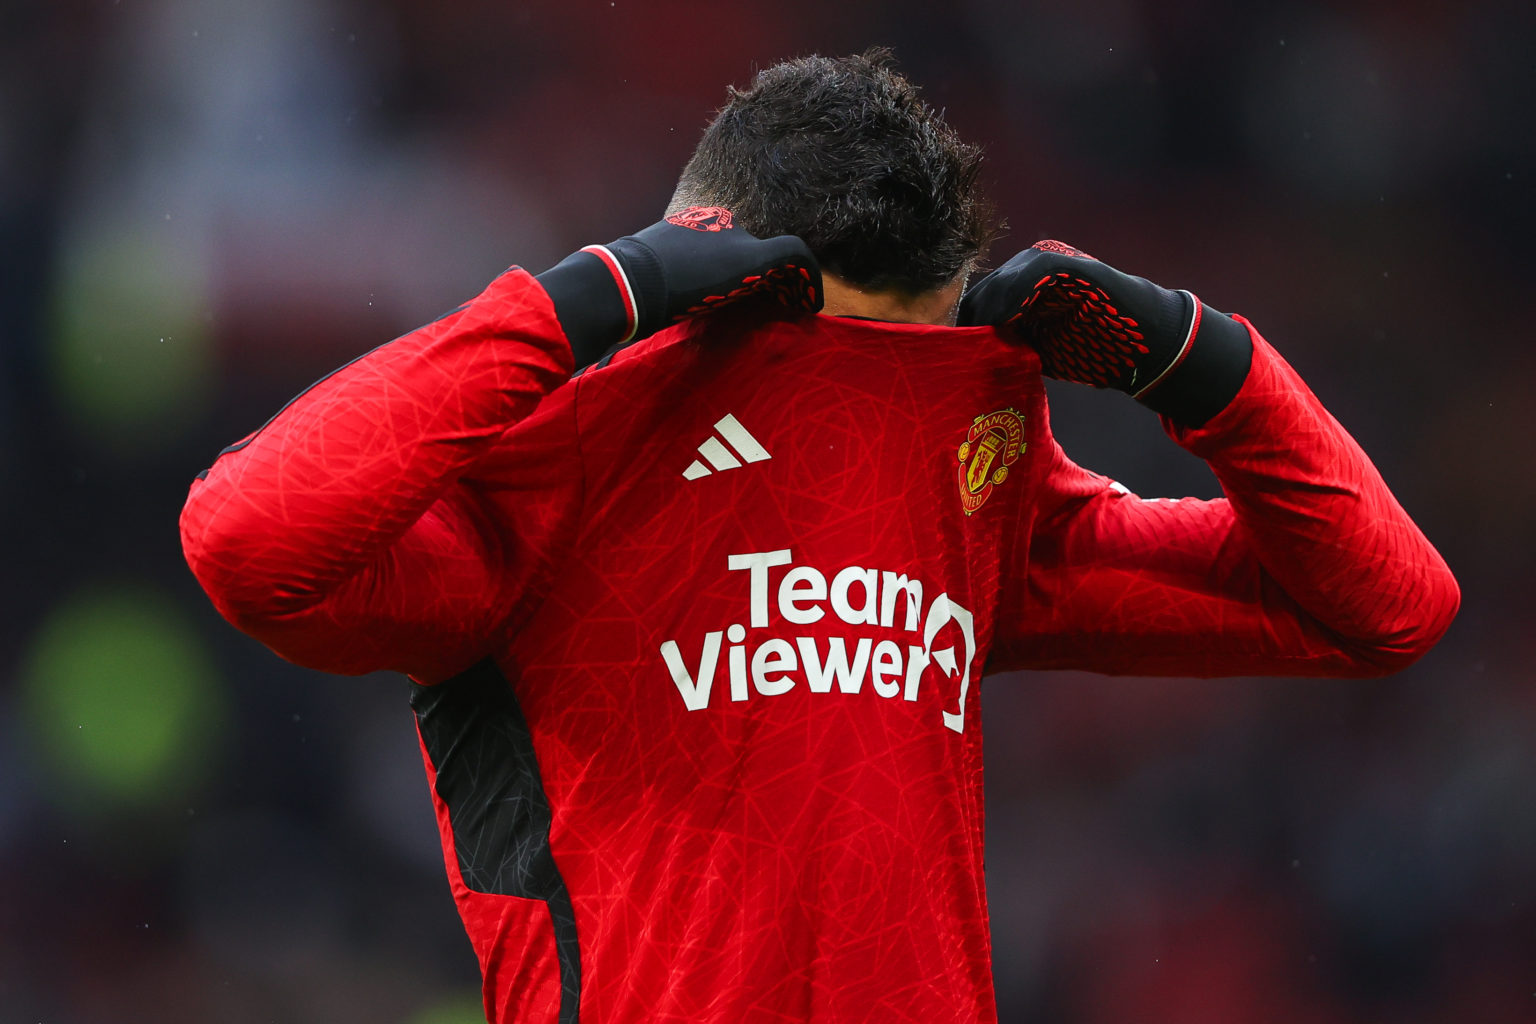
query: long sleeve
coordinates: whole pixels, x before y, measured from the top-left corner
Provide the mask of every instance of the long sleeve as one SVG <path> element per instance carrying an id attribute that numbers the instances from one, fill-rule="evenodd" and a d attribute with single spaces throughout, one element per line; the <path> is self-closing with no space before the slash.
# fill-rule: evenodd
<path id="1" fill-rule="evenodd" d="M 1200 430 L 1184 429 L 1164 420 L 1171 438 L 1210 464 L 1226 495 L 1217 501 L 1145 499 L 1075 465 L 1052 442 L 1053 463 L 1030 541 L 1007 584 L 991 668 L 1073 668 L 1125 674 L 1370 676 L 1398 670 L 1426 652 L 1447 629 L 1459 605 L 1459 589 L 1446 565 L 1394 498 L 1365 454 L 1278 354 L 1249 326 L 1255 348 L 1253 365 L 1238 398 Z"/>
<path id="2" fill-rule="evenodd" d="M 227 449 L 193 485 L 180 520 L 184 551 L 193 572 L 224 617 L 292 661 L 345 674 L 393 667 L 428 681 L 455 672 L 482 652 L 486 634 L 516 601 L 515 583 L 529 574 L 513 562 L 538 558 L 537 544 L 506 537 L 493 502 L 463 479 L 571 373 L 571 353 L 543 288 L 515 267 L 492 282 L 479 296 L 429 325 L 375 349 L 310 387 L 252 435 Z M 543 434 L 559 438 L 564 425 L 554 422 Z"/>

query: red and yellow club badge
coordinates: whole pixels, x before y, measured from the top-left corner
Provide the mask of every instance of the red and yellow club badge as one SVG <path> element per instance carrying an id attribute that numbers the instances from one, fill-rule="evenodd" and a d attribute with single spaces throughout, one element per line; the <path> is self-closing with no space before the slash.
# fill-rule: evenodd
<path id="1" fill-rule="evenodd" d="M 1023 416 L 1015 410 L 1011 408 L 977 417 L 970 428 L 967 438 L 958 449 L 958 480 L 962 507 L 966 515 L 971 515 L 987 501 L 994 487 L 1003 484 L 1009 473 L 1008 468 L 1025 449 Z"/>

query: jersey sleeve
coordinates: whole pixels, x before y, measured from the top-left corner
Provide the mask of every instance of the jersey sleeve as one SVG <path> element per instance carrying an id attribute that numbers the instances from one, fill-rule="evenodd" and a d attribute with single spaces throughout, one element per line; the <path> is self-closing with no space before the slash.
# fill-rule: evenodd
<path id="1" fill-rule="evenodd" d="M 553 505 L 579 500 L 579 486 L 549 489 L 531 515 L 475 480 L 479 467 L 490 459 L 523 467 L 557 465 L 575 445 L 572 403 L 543 399 L 570 377 L 572 356 L 546 293 L 527 273 L 512 267 L 475 298 L 432 323 L 375 349 L 311 386 L 253 434 L 229 448 L 193 483 L 180 520 L 183 548 L 189 565 L 221 614 L 284 657 L 309 667 L 347 674 L 397 668 L 424 682 L 438 682 L 485 654 L 488 635 L 516 605 L 525 586 L 546 571 L 561 538 L 562 511 Z"/>
<path id="2" fill-rule="evenodd" d="M 1458 586 L 1444 562 L 1395 499 L 1366 455 L 1272 347 L 1248 325 L 1256 349 L 1250 375 L 1233 403 L 1199 430 L 1163 423 L 1171 438 L 1210 464 L 1226 496 L 1218 501 L 1142 499 L 1070 462 L 1056 443 L 1032 537 L 1006 583 L 990 669 L 1053 668 L 1145 675 L 1372 676 L 1401 669 L 1428 650 L 1447 629 L 1459 605 Z"/>

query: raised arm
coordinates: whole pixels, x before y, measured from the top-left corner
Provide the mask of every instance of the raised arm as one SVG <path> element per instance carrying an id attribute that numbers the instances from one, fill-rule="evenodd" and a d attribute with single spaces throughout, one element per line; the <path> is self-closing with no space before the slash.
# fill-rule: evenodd
<path id="1" fill-rule="evenodd" d="M 757 239 L 733 227 L 727 210 L 689 210 L 608 245 L 587 247 L 535 279 L 516 267 L 496 279 L 481 295 L 434 322 L 361 357 L 312 386 L 255 433 L 225 450 L 193 486 L 181 519 L 184 552 L 196 576 L 225 618 L 291 660 L 341 674 L 395 668 L 428 682 L 447 677 L 485 654 L 490 635 L 552 554 L 574 514 L 548 507 L 559 487 L 539 475 L 576 443 L 573 403 L 540 401 L 612 345 L 647 335 L 672 321 L 745 298 L 769 294 L 796 308 L 819 308 L 819 270 L 798 238 Z M 473 483 L 475 467 L 495 454 L 496 498 Z M 521 516 L 516 495 L 521 486 L 530 514 Z"/>
<path id="2" fill-rule="evenodd" d="M 192 486 L 181 520 L 184 551 L 190 566 L 220 612 L 232 623 L 295 662 L 345 674 L 393 667 L 426 677 L 455 669 L 511 597 L 502 590 L 506 555 L 485 505 L 455 482 L 571 373 L 572 356 L 544 290 L 525 272 L 514 269 L 502 275 L 477 297 L 433 323 L 376 349 L 314 384 L 252 435 L 225 450 Z"/>
<path id="3" fill-rule="evenodd" d="M 992 280 L 972 311 L 1017 325 L 1055 375 L 1128 391 L 1161 413 L 1169 435 L 1212 467 L 1226 494 L 1220 501 L 1142 499 L 1074 465 L 1055 447 L 1030 540 L 1006 586 L 991 667 L 1073 668 L 1128 674 L 1232 675 L 1249 674 L 1364 676 L 1396 671 L 1427 651 L 1446 630 L 1459 605 L 1459 590 L 1447 566 L 1396 501 L 1365 454 L 1278 354 L 1245 322 L 1206 307 L 1188 292 L 1172 292 L 1117 272 L 1057 242 L 1008 263 L 1018 274 Z"/>
<path id="4" fill-rule="evenodd" d="M 1214 676 L 1219 675 L 1369 676 L 1400 670 L 1428 650 L 1445 632 L 1459 605 L 1459 590 L 1444 562 L 1396 501 L 1367 457 L 1277 353 L 1255 334 L 1252 370 L 1236 399 L 1201 429 L 1182 428 L 1164 419 L 1171 437 L 1210 463 L 1227 497 L 1215 501 L 1143 499 L 1068 462 L 1059 449 L 1047 500 L 1030 549 L 1028 573 L 1011 586 L 993 663 L 996 668 L 1072 668 L 1121 674 Z"/>

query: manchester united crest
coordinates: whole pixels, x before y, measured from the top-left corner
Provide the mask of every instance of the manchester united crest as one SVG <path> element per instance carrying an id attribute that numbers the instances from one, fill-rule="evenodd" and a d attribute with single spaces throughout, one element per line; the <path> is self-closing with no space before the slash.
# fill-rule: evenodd
<path id="1" fill-rule="evenodd" d="M 1009 467 L 1025 449 L 1023 416 L 1015 410 L 1011 408 L 977 417 L 970 428 L 967 438 L 958 449 L 958 480 L 962 507 L 966 515 L 971 515 L 987 501 L 995 487 L 1001 485 L 1009 476 Z"/>

